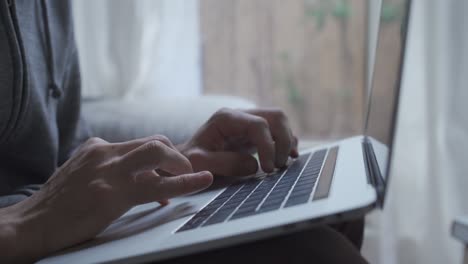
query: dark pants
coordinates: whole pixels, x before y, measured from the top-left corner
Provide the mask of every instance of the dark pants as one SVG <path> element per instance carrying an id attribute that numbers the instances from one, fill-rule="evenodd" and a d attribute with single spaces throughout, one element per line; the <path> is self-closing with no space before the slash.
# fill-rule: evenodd
<path id="1" fill-rule="evenodd" d="M 307 263 L 367 263 L 361 255 L 359 251 L 362 244 L 364 220 L 358 220 L 339 224 L 327 226 L 319 226 L 305 231 L 248 243 L 226 248 L 191 255 L 169 260 L 162 262 L 164 264 L 185 264 L 189 263 L 218 264 L 231 264 L 266 263 L 270 264 L 283 263 L 291 264 L 296 263 L 300 264 Z"/>

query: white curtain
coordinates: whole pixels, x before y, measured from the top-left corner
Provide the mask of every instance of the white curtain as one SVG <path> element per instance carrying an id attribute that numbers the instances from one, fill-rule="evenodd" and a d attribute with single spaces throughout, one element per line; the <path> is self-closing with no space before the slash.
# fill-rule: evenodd
<path id="1" fill-rule="evenodd" d="M 200 40 L 198 0 L 73 0 L 76 37 L 81 64 L 83 96 L 97 100 L 85 100 L 82 108 L 84 117 L 92 130 L 93 135 L 115 142 L 156 134 L 165 134 L 175 143 L 183 142 L 210 116 L 221 107 L 242 108 L 253 108 L 254 104 L 243 99 L 226 96 L 200 96 L 202 91 L 200 57 L 201 49 Z"/>
<path id="2" fill-rule="evenodd" d="M 452 237 L 450 231 L 452 222 L 455 217 L 468 213 L 468 52 L 468 21 L 466 17 L 468 10 L 468 0 L 414 0 L 410 28 L 401 102 L 401 106 L 395 153 L 395 161 L 392 167 L 392 174 L 389 197 L 383 212 L 372 214 L 368 220 L 378 232 L 376 243 L 370 246 L 375 250 L 369 254 L 371 263 L 462 263 L 462 245 Z"/>
<path id="3" fill-rule="evenodd" d="M 200 94 L 201 89 L 199 29 L 198 8 L 198 0 L 141 0 L 137 1 L 119 0 L 81 0 L 73 1 L 76 36 L 80 55 L 83 83 L 83 97 L 113 97 L 121 98 L 171 96 L 187 96 Z"/>
<path id="4" fill-rule="evenodd" d="M 455 217 L 468 213 L 468 69 L 468 20 L 466 16 L 468 12 L 468 2 L 464 0 L 430 0 L 426 6 L 425 26 L 427 49 L 426 49 L 428 80 L 428 102 L 427 106 L 429 130 L 428 145 L 429 156 L 428 163 L 428 197 L 438 197 L 427 209 L 431 214 L 429 218 L 424 240 L 430 242 L 428 250 L 441 253 L 424 260 L 441 262 L 461 263 L 461 256 L 462 248 L 458 241 L 449 236 L 450 226 Z M 432 240 L 433 236 L 442 238 L 439 240 Z M 438 230 L 432 230 L 438 227 L 444 227 Z"/>

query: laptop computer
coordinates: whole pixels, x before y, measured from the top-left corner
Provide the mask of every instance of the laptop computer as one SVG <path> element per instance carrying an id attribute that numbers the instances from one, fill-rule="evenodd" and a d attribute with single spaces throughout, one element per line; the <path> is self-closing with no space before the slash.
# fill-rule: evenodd
<path id="1" fill-rule="evenodd" d="M 161 260 L 236 244 L 300 230 L 321 224 L 327 224 L 363 216 L 372 209 L 383 207 L 387 188 L 398 105 L 410 4 L 410 0 L 383 0 L 383 4 L 391 3 L 396 7 L 391 16 L 384 11 L 380 22 L 372 85 L 364 134 L 329 144 L 302 151 L 299 157 L 286 168 L 268 175 L 260 173 L 224 187 L 217 187 L 198 194 L 172 199 L 170 205 L 161 207 L 155 203 L 137 206 L 116 221 L 93 240 L 69 249 L 42 260 L 38 263 L 137 263 Z"/>

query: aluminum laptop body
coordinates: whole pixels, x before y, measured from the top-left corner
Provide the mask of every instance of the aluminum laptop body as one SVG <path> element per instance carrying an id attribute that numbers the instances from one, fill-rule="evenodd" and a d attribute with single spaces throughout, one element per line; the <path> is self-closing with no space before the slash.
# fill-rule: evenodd
<path id="1" fill-rule="evenodd" d="M 43 259 L 39 263 L 138 263 L 161 260 L 243 243 L 290 232 L 295 232 L 321 224 L 326 224 L 361 217 L 374 208 L 383 208 L 391 159 L 406 38 L 410 0 L 382 0 L 399 4 L 401 11 L 397 22 L 399 26 L 390 26 L 382 21 L 379 27 L 379 38 L 374 68 L 372 89 L 369 102 L 365 134 L 303 151 L 299 159 L 293 162 L 288 168 L 273 175 L 257 175 L 227 186 L 219 186 L 198 194 L 172 199 L 170 205 L 162 207 L 155 203 L 137 206 L 116 221 L 93 240 L 58 253 L 53 256 Z"/>

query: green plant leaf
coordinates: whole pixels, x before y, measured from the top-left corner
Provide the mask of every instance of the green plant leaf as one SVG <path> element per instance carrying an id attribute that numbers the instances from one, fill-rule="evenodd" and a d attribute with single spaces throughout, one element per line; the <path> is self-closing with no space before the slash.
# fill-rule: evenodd
<path id="1" fill-rule="evenodd" d="M 289 76 L 286 80 L 286 84 L 288 95 L 288 100 L 291 104 L 295 105 L 299 105 L 302 104 L 303 100 L 301 93 L 295 83 L 294 79 Z"/>
<path id="2" fill-rule="evenodd" d="M 340 19 L 345 19 L 351 16 L 351 6 L 347 0 L 340 0 L 342 1 L 338 1 L 335 5 L 332 12 L 333 16 Z"/>
<path id="3" fill-rule="evenodd" d="M 389 23 L 397 19 L 399 19 L 398 18 L 400 14 L 400 9 L 396 5 L 388 3 L 383 3 L 382 7 L 381 16 L 381 21 L 388 23 Z"/>
<path id="4" fill-rule="evenodd" d="M 325 25 L 325 23 L 327 15 L 327 11 L 326 7 L 327 6 L 322 3 L 317 6 L 313 6 L 309 4 L 310 5 L 305 8 L 305 17 L 308 18 L 313 19 L 315 20 L 316 28 L 317 30 L 321 31 Z"/>

